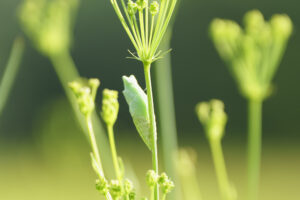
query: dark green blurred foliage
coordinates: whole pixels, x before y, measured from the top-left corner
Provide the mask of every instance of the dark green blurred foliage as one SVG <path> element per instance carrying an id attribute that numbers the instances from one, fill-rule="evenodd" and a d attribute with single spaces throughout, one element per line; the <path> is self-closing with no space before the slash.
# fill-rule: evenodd
<path id="1" fill-rule="evenodd" d="M 245 1 L 231 0 L 226 1 L 210 0 L 183 0 L 175 23 L 172 44 L 172 54 L 174 89 L 180 144 L 197 146 L 199 153 L 199 177 L 205 199 L 217 199 L 215 192 L 216 184 L 208 147 L 202 130 L 194 113 L 194 107 L 197 102 L 214 98 L 223 99 L 228 115 L 228 126 L 224 140 L 225 155 L 232 180 L 238 186 L 238 191 L 242 200 L 245 169 L 246 103 L 240 96 L 234 82 L 211 42 L 208 35 L 208 28 L 211 20 L 217 17 L 231 19 L 241 23 L 244 12 L 255 8 L 260 10 L 267 19 L 274 13 L 287 13 L 294 23 L 294 31 L 274 81 L 275 85 L 275 93 L 264 104 L 263 150 L 262 193 L 263 200 L 282 200 L 281 193 L 287 199 L 297 199 L 299 195 L 299 164 L 300 98 L 299 81 L 300 67 L 300 38 L 299 34 L 300 18 L 299 12 L 300 2 L 293 0 L 249 0 Z M 70 113 L 60 114 L 53 130 L 49 130 L 49 121 L 40 114 L 45 105 L 65 95 L 50 62 L 34 50 L 29 43 L 26 50 L 20 73 L 8 103 L 0 119 L 0 199 L 14 200 L 12 199 L 36 200 L 46 195 L 50 199 L 85 199 L 87 194 L 98 198 L 93 184 L 94 176 L 89 162 L 87 142 L 84 137 L 78 133 L 77 126 Z M 127 49 L 134 50 L 110 5 L 109 0 L 82 0 L 80 6 L 76 24 L 72 54 L 81 74 L 87 77 L 96 77 L 101 79 L 101 88 L 108 88 L 120 91 L 123 89 L 121 76 L 135 74 L 140 84 L 144 87 L 142 65 L 136 61 L 127 59 L 128 54 Z M 20 0 L 1 0 L 0 5 L 0 75 L 2 75 L 15 36 L 21 33 L 16 15 Z M 120 152 L 128 153 L 129 161 L 139 160 L 135 154 L 136 150 L 128 147 L 132 142 L 138 145 L 142 156 L 148 154 L 135 130 L 124 98 L 120 95 L 120 111 L 117 123 L 117 143 L 122 145 Z M 70 158 L 69 162 L 49 168 L 40 166 L 41 159 L 48 159 L 48 163 L 61 163 L 56 160 L 66 151 L 76 158 Z M 142 177 L 150 165 L 150 155 L 148 163 L 141 167 L 135 166 L 134 170 Z M 47 155 L 43 154 L 40 147 L 32 146 L 33 143 L 51 150 Z M 50 132 L 57 134 L 52 140 L 39 139 L 44 136 L 51 137 Z M 63 110 L 68 107 L 66 103 L 62 105 L 50 107 Z M 84 166 L 76 166 L 70 171 L 73 162 L 78 164 L 82 162 Z M 78 140 L 72 143 L 73 133 L 77 134 Z M 100 95 L 99 91 L 97 111 L 100 111 Z M 67 150 L 58 146 L 68 144 Z M 65 188 L 70 183 L 76 184 L 68 186 L 67 193 Z M 62 167 L 61 173 L 55 171 Z M 62 161 L 67 162 L 64 155 Z M 51 182 L 46 180 L 52 176 Z M 52 169 L 54 174 L 48 174 Z M 72 197 L 72 191 L 77 191 Z M 85 146 L 82 150 L 79 146 Z M 21 196 L 17 196 L 17 190 Z M 82 182 L 77 184 L 76 180 Z M 67 132 L 66 127 L 70 128 Z"/>

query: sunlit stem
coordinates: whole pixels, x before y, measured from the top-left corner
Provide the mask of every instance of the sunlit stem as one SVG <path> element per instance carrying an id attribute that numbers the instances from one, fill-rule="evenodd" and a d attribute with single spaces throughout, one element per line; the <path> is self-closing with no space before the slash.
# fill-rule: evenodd
<path id="1" fill-rule="evenodd" d="M 150 123 L 150 131 L 152 142 L 152 166 L 154 171 L 158 174 L 158 159 L 157 140 L 157 132 L 156 125 L 154 108 L 153 97 L 152 87 L 151 80 L 151 75 L 150 71 L 151 65 L 150 63 L 144 63 L 144 67 L 145 79 L 147 91 L 148 107 Z M 154 200 L 158 200 L 159 198 L 159 188 L 157 183 L 154 187 Z"/>
<path id="2" fill-rule="evenodd" d="M 84 117 L 81 113 L 79 109 L 77 101 L 74 95 L 70 89 L 68 84 L 72 81 L 76 80 L 80 77 L 72 58 L 68 51 L 60 53 L 56 55 L 52 55 L 50 58 L 52 62 L 57 75 L 61 83 L 73 110 L 82 130 L 83 130 L 87 137 L 90 137 L 86 126 L 86 121 Z M 111 157 L 109 155 L 109 148 L 108 141 L 104 134 L 104 130 L 99 118 L 94 111 L 91 115 L 92 123 L 93 121 L 94 128 L 98 134 L 97 134 L 96 138 L 102 149 L 103 154 L 103 158 L 106 162 L 105 163 L 105 168 L 109 168 L 114 165 L 112 165 Z M 109 177 L 111 172 L 108 170 L 107 172 Z"/>
<path id="3" fill-rule="evenodd" d="M 113 127 L 112 125 L 107 125 L 107 127 L 109 138 L 110 145 L 112 157 L 113 158 L 113 162 L 116 176 L 120 183 L 121 185 L 122 181 L 122 174 L 120 170 L 118 159 L 116 147 L 115 143 Z"/>
<path id="4" fill-rule="evenodd" d="M 99 171 L 97 172 L 101 173 L 99 175 L 100 177 L 98 178 L 104 178 L 105 176 L 104 174 L 102 165 L 100 156 L 99 151 L 96 140 L 95 136 L 92 122 L 91 117 L 89 114 L 86 118 L 86 122 L 88 129 L 89 137 L 91 145 L 94 158 L 96 159 L 97 165 L 99 167 Z M 106 198 L 106 200 L 113 200 L 110 193 L 108 191 L 105 196 Z"/>
<path id="5" fill-rule="evenodd" d="M 229 182 L 225 164 L 224 157 L 221 144 L 221 140 L 219 139 L 214 139 L 214 138 L 209 140 L 213 158 L 215 168 L 217 176 L 218 182 L 222 197 L 223 200 L 233 200 L 232 197 L 234 195 L 231 195 L 231 187 Z"/>
<path id="6" fill-rule="evenodd" d="M 146 25 L 145 29 L 146 35 L 146 45 L 147 51 L 149 47 L 148 43 L 149 45 L 149 31 L 148 33 L 149 29 L 149 10 L 148 6 L 149 2 L 147 0 L 147 4 L 145 12 L 145 21 Z"/>
<path id="7" fill-rule="evenodd" d="M 151 22 L 150 35 L 148 46 L 150 47 L 152 40 L 153 35 L 154 21 L 154 19 L 155 21 L 154 16 L 151 17 Z"/>
<path id="8" fill-rule="evenodd" d="M 157 48 L 158 48 L 161 41 L 166 31 L 169 24 L 175 8 L 177 1 L 178 0 L 173 0 L 171 5 L 170 6 L 168 14 L 165 20 L 164 19 L 164 23 L 163 27 L 159 33 L 158 37 L 154 36 L 154 40 L 153 40 L 152 44 L 151 48 L 152 47 L 150 54 L 150 55 L 154 55 L 157 50 Z"/>
<path id="9" fill-rule="evenodd" d="M 96 140 L 92 124 L 91 117 L 90 115 L 86 117 L 86 122 L 88 129 L 89 137 L 92 149 L 93 154 L 99 167 L 102 172 L 103 172 L 103 170 L 100 156 L 99 151 Z"/>
<path id="10" fill-rule="evenodd" d="M 122 25 L 130 39 L 135 48 L 137 49 L 137 47 L 138 47 L 134 37 L 133 36 L 125 20 L 117 3 L 116 0 L 111 0 L 112 5 L 118 17 L 121 22 Z"/>
<path id="11" fill-rule="evenodd" d="M 248 130 L 248 184 L 248 194 L 249 200 L 256 200 L 258 199 L 259 187 L 260 165 L 261 159 L 261 146 L 262 124 L 262 101 L 260 100 L 249 100 L 248 111 Z"/>
<path id="12" fill-rule="evenodd" d="M 142 40 L 143 46 L 143 48 L 146 48 L 145 32 L 144 22 L 143 11 L 139 11 L 139 15 L 140 27 Z"/>
<path id="13" fill-rule="evenodd" d="M 140 37 L 138 37 L 137 33 L 134 27 L 134 22 L 132 21 L 136 20 L 135 17 L 136 16 L 130 16 L 128 13 L 124 0 L 121 0 L 121 3 L 126 16 L 127 20 L 129 24 L 135 40 L 137 44 L 138 47 L 141 48 L 142 48 L 142 46 L 141 42 Z"/>

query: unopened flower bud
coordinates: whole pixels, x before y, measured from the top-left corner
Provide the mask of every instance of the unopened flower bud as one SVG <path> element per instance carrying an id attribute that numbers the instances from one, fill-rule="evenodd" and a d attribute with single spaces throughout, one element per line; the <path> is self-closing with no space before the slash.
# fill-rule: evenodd
<path id="1" fill-rule="evenodd" d="M 272 17 L 270 21 L 271 27 L 272 27 L 274 36 L 276 37 L 276 36 L 280 38 L 287 39 L 291 34 L 293 29 L 293 25 L 291 19 L 286 15 L 278 15 L 280 14 L 272 16 Z"/>
<path id="2" fill-rule="evenodd" d="M 113 199 L 117 199 L 122 196 L 122 191 L 120 182 L 117 180 L 111 180 L 109 188 L 110 194 L 115 198 Z"/>
<path id="3" fill-rule="evenodd" d="M 161 188 L 163 193 L 166 194 L 170 192 L 172 192 L 170 191 L 174 188 L 174 184 L 173 181 L 170 180 L 166 173 L 162 173 L 159 177 L 158 180 L 158 184 L 159 184 Z"/>
<path id="4" fill-rule="evenodd" d="M 157 1 L 153 1 L 150 6 L 150 12 L 152 16 L 155 16 L 159 11 L 159 3 Z"/>
<path id="5" fill-rule="evenodd" d="M 158 177 L 157 173 L 153 170 L 149 170 L 146 175 L 146 180 L 149 187 L 153 187 L 157 184 L 158 178 Z"/>
<path id="6" fill-rule="evenodd" d="M 124 183 L 124 191 L 126 195 L 130 194 L 131 193 L 133 189 L 133 185 L 131 181 L 127 179 L 126 179 Z"/>
<path id="7" fill-rule="evenodd" d="M 127 5 L 127 9 L 130 16 L 134 16 L 136 14 L 138 6 L 137 3 L 136 3 L 131 0 L 129 0 Z"/>
<path id="8" fill-rule="evenodd" d="M 244 17 L 245 28 L 247 32 L 247 33 L 256 35 L 259 34 L 266 24 L 263 16 L 261 12 L 257 10 L 254 10 L 247 12 Z"/>
<path id="9" fill-rule="evenodd" d="M 138 10 L 141 11 L 145 8 L 146 8 L 148 4 L 148 0 L 137 0 L 137 2 L 136 2 Z"/>
<path id="10" fill-rule="evenodd" d="M 173 181 L 172 181 L 168 179 L 165 183 L 161 185 L 162 192 L 165 194 L 167 194 L 171 192 L 175 186 Z"/>
<path id="11" fill-rule="evenodd" d="M 96 188 L 102 195 L 106 195 L 109 190 L 108 187 L 108 181 L 107 183 L 106 179 L 102 178 L 103 179 L 97 179 L 96 182 Z"/>
<path id="12" fill-rule="evenodd" d="M 101 115 L 106 124 L 110 125 L 114 125 L 115 122 L 117 118 L 119 109 L 118 96 L 118 92 L 113 90 L 105 89 L 103 91 L 102 111 Z"/>
<path id="13" fill-rule="evenodd" d="M 100 84 L 100 81 L 97 79 L 89 79 L 88 81 L 84 80 L 74 81 L 70 83 L 69 82 L 69 86 L 73 92 L 76 98 L 80 110 L 83 115 L 88 116 L 93 111 L 95 106 L 94 102 L 96 95 L 97 90 Z"/>
<path id="14" fill-rule="evenodd" d="M 205 129 L 208 138 L 213 139 L 221 139 L 223 135 L 225 126 L 227 121 L 227 116 L 225 112 L 224 111 L 224 105 L 222 101 L 218 100 L 212 100 L 209 102 L 199 103 L 196 107 L 196 112 L 200 121 L 203 125 Z"/>

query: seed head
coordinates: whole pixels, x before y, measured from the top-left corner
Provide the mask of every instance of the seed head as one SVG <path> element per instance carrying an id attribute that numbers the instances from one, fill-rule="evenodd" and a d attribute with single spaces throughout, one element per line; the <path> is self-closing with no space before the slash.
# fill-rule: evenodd
<path id="1" fill-rule="evenodd" d="M 150 12 L 152 16 L 155 16 L 159 11 L 159 3 L 157 1 L 153 1 L 150 6 Z"/>

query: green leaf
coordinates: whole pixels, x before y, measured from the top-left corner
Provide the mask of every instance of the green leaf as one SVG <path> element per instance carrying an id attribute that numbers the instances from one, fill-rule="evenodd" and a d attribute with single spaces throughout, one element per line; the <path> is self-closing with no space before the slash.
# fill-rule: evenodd
<path id="1" fill-rule="evenodd" d="M 152 141 L 150 133 L 150 121 L 149 117 L 148 108 L 147 96 L 143 90 L 139 85 L 135 77 L 136 76 L 131 75 L 130 77 L 123 76 L 124 89 L 123 93 L 127 102 L 129 106 L 129 110 L 136 128 L 137 130 L 144 142 L 151 151 L 153 150 L 152 147 Z"/>

